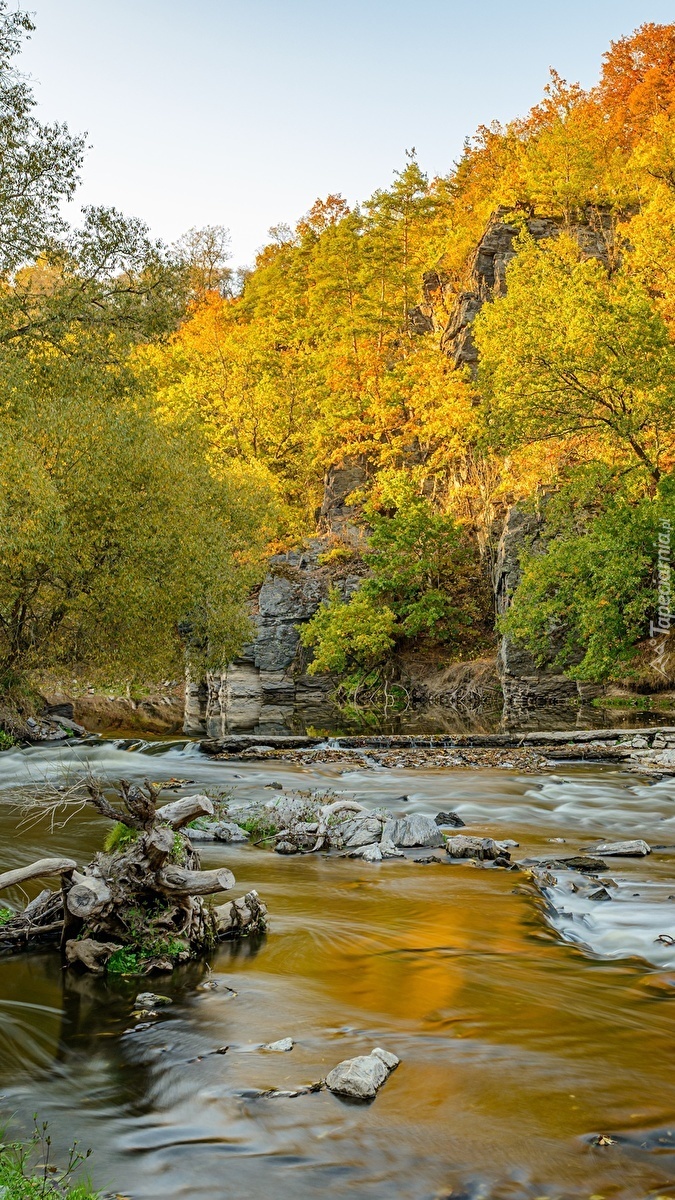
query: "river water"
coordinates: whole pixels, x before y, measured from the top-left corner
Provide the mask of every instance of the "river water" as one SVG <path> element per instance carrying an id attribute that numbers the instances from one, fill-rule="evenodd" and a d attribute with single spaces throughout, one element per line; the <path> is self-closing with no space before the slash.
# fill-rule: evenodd
<path id="1" fill-rule="evenodd" d="M 398 812 L 456 809 L 472 832 L 519 841 L 514 859 L 575 852 L 601 838 L 644 837 L 657 848 L 648 859 L 611 861 L 612 902 L 591 902 L 560 873 L 547 911 L 519 872 L 394 860 L 374 865 L 316 855 L 284 858 L 254 846 L 201 846 L 203 866 L 227 865 L 237 877 L 236 896 L 255 886 L 270 908 L 270 930 L 261 940 L 221 945 L 208 964 L 193 964 L 149 983 L 174 1001 L 149 1028 L 134 1028 L 133 999 L 147 981 L 106 981 L 62 971 L 56 952 L 0 959 L 0 1120 L 12 1115 L 16 1133 L 29 1127 L 32 1112 L 49 1122 L 59 1157 L 73 1138 L 92 1148 L 91 1172 L 97 1186 L 139 1200 L 302 1199 L 315 1196 L 384 1198 L 635 1198 L 675 1197 L 675 948 L 659 935 L 675 935 L 675 780 L 655 782 L 608 767 L 564 765 L 538 777 L 504 769 L 386 769 L 374 764 L 209 760 L 187 743 L 100 741 L 76 747 L 31 749 L 0 754 L 0 869 L 67 852 L 84 862 L 100 844 L 106 822 L 86 813 L 51 833 L 44 825 L 18 831 L 8 791 L 18 784 L 90 769 L 107 780 L 190 778 L 198 789 L 227 790 L 235 804 L 278 794 L 264 785 L 332 790 Z M 402 1061 L 371 1105 L 344 1102 L 326 1091 L 290 1099 L 256 1098 L 254 1089 L 290 1088 L 320 1079 L 336 1062 L 379 1046 L 394 1051 Z M 260 1045 L 289 1035 L 297 1043 L 289 1054 L 265 1052 Z M 597 1134 L 611 1134 L 611 1143 L 594 1145 Z"/>

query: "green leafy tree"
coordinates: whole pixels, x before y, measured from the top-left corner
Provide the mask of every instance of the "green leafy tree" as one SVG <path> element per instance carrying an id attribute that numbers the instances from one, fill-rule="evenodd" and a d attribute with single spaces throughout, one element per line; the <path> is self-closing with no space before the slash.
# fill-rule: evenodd
<path id="1" fill-rule="evenodd" d="M 527 647 L 540 664 L 552 662 L 575 678 L 599 682 L 630 674 L 642 639 L 649 635 L 650 621 L 658 616 L 659 534 L 665 521 L 675 525 L 675 481 L 672 476 L 664 477 L 656 496 L 635 500 L 622 489 L 606 490 L 600 512 L 598 506 L 600 478 L 596 477 L 584 496 L 567 489 L 552 502 L 545 531 L 546 550 L 542 553 L 526 552 L 521 558 L 522 575 L 511 606 L 501 623 L 502 631 Z M 671 592 L 675 584 L 675 577 L 667 561 Z M 605 473 L 605 488 L 613 486 L 610 477 Z"/>
<path id="2" fill-rule="evenodd" d="M 475 334 L 480 353 L 479 385 L 485 399 L 486 415 L 493 443 L 504 451 L 543 441 L 588 438 L 592 457 L 607 456 L 644 468 L 653 483 L 659 480 L 664 460 L 670 454 L 675 433 L 675 351 L 666 324 L 642 285 L 626 271 L 611 276 L 598 260 L 582 260 L 577 244 L 567 237 L 537 245 L 529 236 L 521 237 L 518 255 L 507 268 L 507 293 L 482 309 L 475 322 Z"/>
<path id="3" fill-rule="evenodd" d="M 0 671 L 5 678 L 50 665 L 76 664 L 129 677 L 151 678 L 180 666 L 185 648 L 184 632 L 188 631 L 187 652 L 220 662 L 232 656 L 249 629 L 241 606 L 255 573 L 255 548 L 265 531 L 265 493 L 242 475 L 217 478 L 209 469 L 203 442 L 193 429 L 172 430 L 156 421 L 151 398 L 144 395 L 128 368 L 113 361 L 119 354 L 108 338 L 79 335 L 70 338 L 67 353 L 43 349 L 0 362 L 0 403 L 3 413 L 0 458 Z"/>
<path id="4" fill-rule="evenodd" d="M 369 672 L 387 659 L 395 645 L 396 615 L 385 605 L 379 605 L 362 588 L 346 604 L 338 588 L 332 588 L 327 601 L 319 608 L 312 621 L 300 631 L 303 645 L 315 648 L 315 654 L 309 669 L 310 673 L 333 672 L 344 674 L 354 671 Z"/>

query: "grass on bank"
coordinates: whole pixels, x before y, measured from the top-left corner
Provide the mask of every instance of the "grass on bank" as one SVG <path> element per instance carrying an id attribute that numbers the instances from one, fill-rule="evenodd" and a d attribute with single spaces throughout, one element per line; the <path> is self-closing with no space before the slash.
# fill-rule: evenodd
<path id="1" fill-rule="evenodd" d="M 39 1124 L 35 1116 L 33 1135 L 27 1141 L 5 1141 L 6 1132 L 0 1131 L 0 1195 L 3 1200 L 100 1200 L 100 1193 L 92 1189 L 88 1180 L 76 1181 L 75 1176 L 89 1157 L 92 1151 L 80 1152 L 76 1141 L 69 1149 L 66 1165 L 62 1168 L 52 1162 L 52 1143 L 46 1122 Z"/>

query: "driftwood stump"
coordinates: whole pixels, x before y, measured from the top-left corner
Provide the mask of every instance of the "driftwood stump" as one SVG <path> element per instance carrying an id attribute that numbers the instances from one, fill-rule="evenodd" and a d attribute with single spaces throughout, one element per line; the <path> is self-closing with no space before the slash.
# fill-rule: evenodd
<path id="1" fill-rule="evenodd" d="M 99 975 L 106 971 L 145 974 L 158 970 L 167 970 L 212 947 L 219 938 L 239 936 L 266 928 L 266 908 L 254 891 L 225 907 L 216 908 L 209 899 L 232 889 L 236 879 L 227 868 L 201 871 L 199 855 L 190 840 L 187 823 L 202 815 L 213 815 L 213 803 L 205 796 L 188 797 L 157 808 L 160 787 L 146 781 L 142 789 L 123 780 L 120 785 L 121 806 L 112 805 L 97 782 L 87 783 L 89 804 L 116 825 L 107 847 L 81 870 L 73 859 L 42 859 L 30 866 L 0 874 L 0 891 L 31 879 L 59 875 L 60 891 L 46 890 L 0 928 L 0 950 L 18 950 L 58 941 L 66 963 L 79 965 Z"/>

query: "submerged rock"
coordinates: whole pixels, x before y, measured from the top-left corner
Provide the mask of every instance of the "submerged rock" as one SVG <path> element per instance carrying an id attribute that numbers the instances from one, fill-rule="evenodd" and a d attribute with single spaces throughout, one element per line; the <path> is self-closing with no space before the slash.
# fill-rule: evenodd
<path id="1" fill-rule="evenodd" d="M 138 993 L 134 1002 L 135 1008 L 142 1009 L 151 1009 L 164 1006 L 168 1006 L 172 1004 L 171 998 L 163 995 L 150 992 Z"/>
<path id="2" fill-rule="evenodd" d="M 448 855 L 454 858 L 486 860 L 492 861 L 500 858 L 509 859 L 509 853 L 503 849 L 503 845 L 499 844 L 489 837 L 483 838 L 459 835 L 449 838 L 446 843 L 446 851 Z"/>
<path id="3" fill-rule="evenodd" d="M 588 899 L 596 902 L 609 901 L 611 900 L 611 896 L 609 892 L 606 888 L 602 887 L 589 894 Z"/>
<path id="4" fill-rule="evenodd" d="M 275 847 L 275 853 L 282 855 L 293 855 L 299 853 L 299 848 L 295 843 L 285 840 L 280 840 Z"/>
<path id="5" fill-rule="evenodd" d="M 393 842 L 395 846 L 412 847 L 418 846 L 431 848 L 445 845 L 445 839 L 434 819 L 426 814 L 414 814 L 396 819 L 390 819 L 385 822 L 382 834 L 382 840 Z"/>
<path id="6" fill-rule="evenodd" d="M 292 1050 L 294 1045 L 293 1039 L 289 1037 L 286 1037 L 267 1044 L 263 1045 L 262 1049 L 266 1051 L 279 1052 L 287 1052 Z"/>
<path id="7" fill-rule="evenodd" d="M 378 1047 L 368 1055 L 359 1056 L 340 1062 L 326 1077 L 326 1086 L 334 1093 L 365 1100 L 374 1098 L 379 1088 L 398 1065 L 400 1061 L 397 1056 Z"/>
<path id="8" fill-rule="evenodd" d="M 554 869 L 575 870 L 585 874 L 596 874 L 601 871 L 607 870 L 607 864 L 602 859 L 584 855 L 579 855 L 556 859 L 525 860 L 529 861 L 535 861 L 537 865 Z"/>

